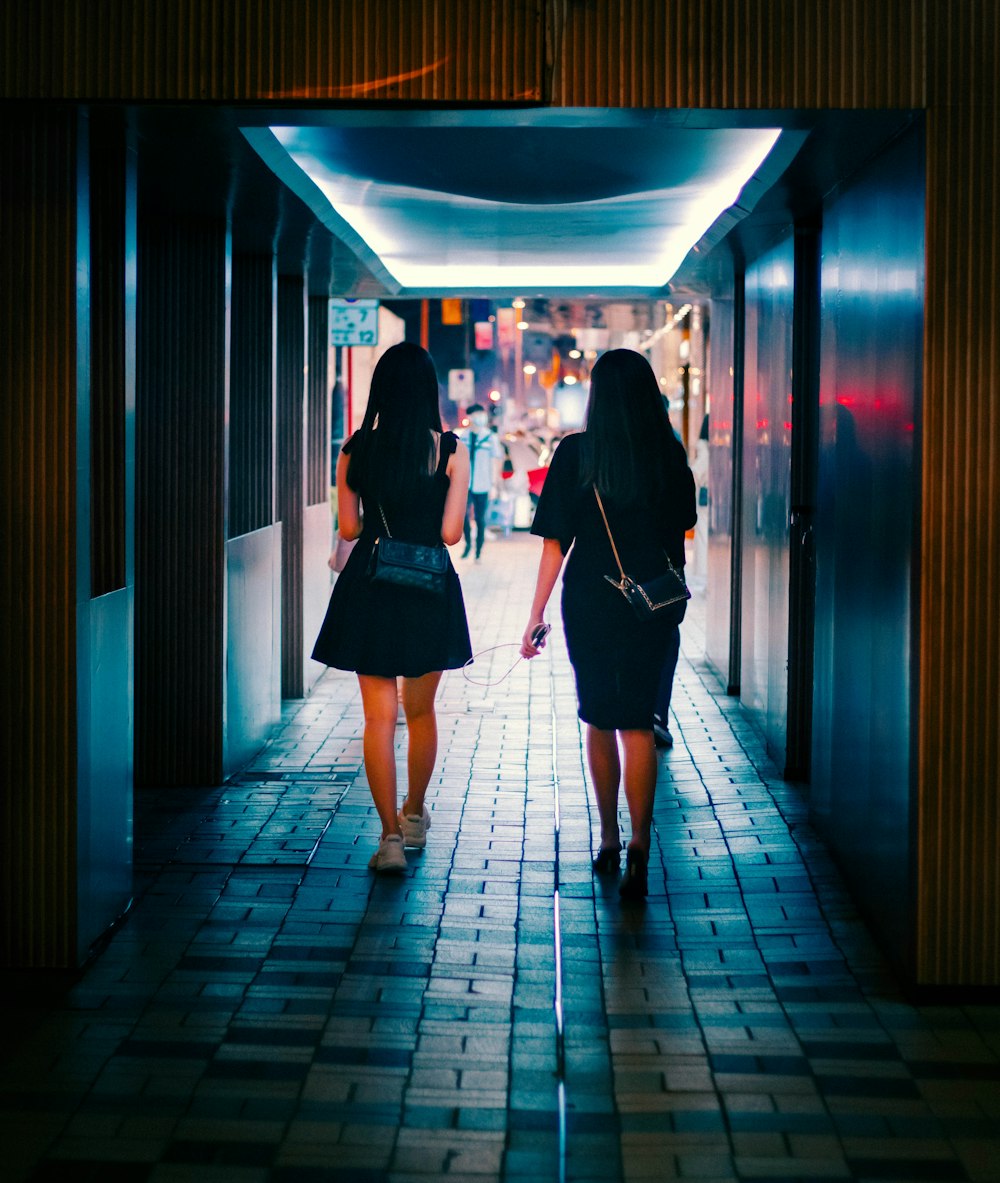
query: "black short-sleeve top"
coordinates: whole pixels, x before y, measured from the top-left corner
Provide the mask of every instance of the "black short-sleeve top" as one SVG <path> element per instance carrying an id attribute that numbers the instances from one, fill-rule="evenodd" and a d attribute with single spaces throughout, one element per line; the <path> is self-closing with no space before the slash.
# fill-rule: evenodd
<path id="1" fill-rule="evenodd" d="M 570 552 L 564 577 L 566 587 L 604 573 L 617 577 L 618 570 L 592 486 L 580 484 L 582 434 L 565 436 L 554 453 L 535 514 L 531 533 L 560 542 L 563 553 Z M 664 550 L 678 568 L 684 564 L 684 533 L 694 525 L 697 516 L 694 483 L 681 443 L 675 440 L 677 453 L 664 458 L 665 480 L 657 495 L 626 506 L 603 498 L 605 511 L 625 572 L 640 580 L 664 573 Z"/>
<path id="2" fill-rule="evenodd" d="M 421 481 L 413 494 L 404 501 L 394 500 L 381 494 L 370 474 L 365 469 L 351 482 L 360 496 L 363 510 L 363 525 L 362 536 L 384 533 L 382 518 L 383 512 L 390 534 L 394 537 L 429 546 L 442 546 L 440 532 L 445 502 L 450 482 L 447 472 L 447 465 L 458 444 L 458 438 L 453 432 L 445 432 L 440 436 L 439 460 L 436 470 Z M 342 452 L 350 456 L 357 438 L 356 433 L 343 444 Z"/>

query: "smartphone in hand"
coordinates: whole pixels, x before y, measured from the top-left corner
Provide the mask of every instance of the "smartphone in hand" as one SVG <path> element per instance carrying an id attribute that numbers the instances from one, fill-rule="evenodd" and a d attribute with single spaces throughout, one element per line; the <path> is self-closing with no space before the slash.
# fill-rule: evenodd
<path id="1" fill-rule="evenodd" d="M 551 630 L 551 625 L 544 623 L 539 625 L 532 631 L 531 638 L 531 642 L 536 648 L 542 646 L 547 636 Z"/>

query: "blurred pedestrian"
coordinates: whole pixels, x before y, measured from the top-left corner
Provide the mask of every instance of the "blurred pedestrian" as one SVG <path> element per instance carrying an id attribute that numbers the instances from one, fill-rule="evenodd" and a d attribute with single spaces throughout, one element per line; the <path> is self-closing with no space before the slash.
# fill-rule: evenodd
<path id="1" fill-rule="evenodd" d="M 645 898 L 656 775 L 653 717 L 655 701 L 673 624 L 665 619 L 640 620 L 608 577 L 619 578 L 608 529 L 628 573 L 641 582 L 666 572 L 665 554 L 679 571 L 684 565 L 684 534 L 696 521 L 694 484 L 683 447 L 673 434 L 654 373 L 643 355 L 621 348 L 602 355 L 594 365 L 584 432 L 564 438 L 554 454 L 531 531 L 544 539 L 535 593 L 521 651 L 528 659 L 539 652 L 533 637 L 544 622 L 545 608 L 568 553 L 562 591 L 562 614 L 569 656 L 575 674 L 580 717 L 586 725 L 587 754 L 601 826 L 601 844 L 592 864 L 597 873 L 616 873 L 621 865 L 617 802 L 622 779 L 631 822 L 625 872 L 618 889 L 624 899 Z M 606 529 L 598 494 L 609 521 Z"/>
<path id="2" fill-rule="evenodd" d="M 312 656 L 324 664 L 357 673 L 364 710 L 364 765 L 382 829 L 380 843 L 368 866 L 378 872 L 403 872 L 407 865 L 403 847 L 424 848 L 431 817 L 423 801 L 437 755 L 437 728 L 434 701 L 443 670 L 463 667 L 472 654 L 459 578 L 444 550 L 444 590 L 438 592 L 374 580 L 369 569 L 377 540 L 389 537 L 435 549 L 457 543 L 462 535 L 469 476 L 468 451 L 454 433 L 441 431 L 437 377 L 431 356 L 416 344 L 402 343 L 388 349 L 374 369 L 367 411 L 360 429 L 346 441 L 336 464 L 340 537 L 359 540 L 336 582 Z M 397 797 L 394 733 L 397 717 L 397 677 L 402 681 L 402 701 L 408 732 L 407 793 L 400 807 Z"/>
<path id="3" fill-rule="evenodd" d="M 476 526 L 475 559 L 480 559 L 486 535 L 488 506 L 491 495 L 499 482 L 504 451 L 497 434 L 490 429 L 488 413 L 481 404 L 471 404 L 466 412 L 470 425 L 465 438 L 470 458 L 471 473 L 468 504 L 463 531 L 465 542 L 462 558 L 468 557 L 472 549 L 472 519 Z"/>
<path id="4" fill-rule="evenodd" d="M 680 642 L 679 626 L 675 625 L 671 630 L 667 646 L 664 665 L 661 675 L 654 710 L 654 741 L 657 748 L 673 748 L 673 736 L 669 729 L 669 717 L 674 679 L 679 658 Z M 707 450 L 703 453 L 699 450 L 691 467 L 696 489 L 697 504 L 699 508 L 707 504 L 707 496 L 703 501 L 702 494 L 707 494 L 708 461 Z M 700 513 L 695 535 L 706 530 L 705 515 Z M 708 419 L 707 413 L 703 421 L 701 437 L 707 446 L 708 435 L 707 431 Z M 703 463 L 703 476 L 699 478 L 699 463 Z M 675 430 L 675 437 L 682 443 Z"/>

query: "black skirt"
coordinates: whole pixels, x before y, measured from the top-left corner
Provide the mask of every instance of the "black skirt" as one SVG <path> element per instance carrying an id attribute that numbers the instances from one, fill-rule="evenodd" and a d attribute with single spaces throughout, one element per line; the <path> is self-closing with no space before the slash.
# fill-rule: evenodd
<path id="1" fill-rule="evenodd" d="M 314 659 L 326 665 L 363 674 L 388 677 L 418 677 L 433 671 L 462 668 L 472 655 L 464 602 L 458 576 L 449 560 L 444 594 L 438 594 L 381 583 L 372 583 L 366 572 L 375 539 L 374 532 L 362 535 L 335 584 L 325 618 L 312 653 Z"/>
<path id="2" fill-rule="evenodd" d="M 598 577 L 582 580 L 563 580 L 562 612 L 569 657 L 574 671 L 581 720 L 602 730 L 651 730 L 657 694 L 668 643 L 673 626 L 661 620 L 640 621 L 615 587 Z"/>

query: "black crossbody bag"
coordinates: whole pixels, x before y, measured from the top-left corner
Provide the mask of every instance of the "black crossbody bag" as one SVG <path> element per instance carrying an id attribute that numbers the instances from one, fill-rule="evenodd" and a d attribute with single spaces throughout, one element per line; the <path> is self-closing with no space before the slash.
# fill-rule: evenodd
<path id="1" fill-rule="evenodd" d="M 641 583 L 625 573 L 619 556 L 598 489 L 595 484 L 594 491 L 619 571 L 619 580 L 605 574 L 605 579 L 620 591 L 640 620 L 664 619 L 677 626 L 683 620 L 691 594 L 682 575 L 673 564 L 668 555 L 664 551 L 667 573 Z"/>
<path id="2" fill-rule="evenodd" d="M 448 556 L 444 546 L 431 547 L 396 539 L 391 536 L 383 509 L 378 503 L 385 534 L 375 539 L 367 570 L 372 582 L 396 585 L 438 594 L 445 591 Z"/>

